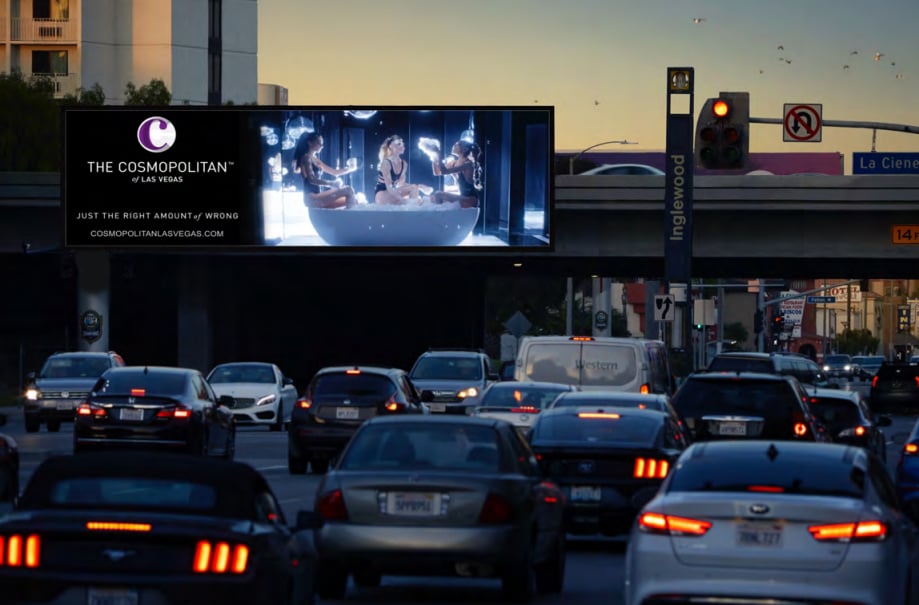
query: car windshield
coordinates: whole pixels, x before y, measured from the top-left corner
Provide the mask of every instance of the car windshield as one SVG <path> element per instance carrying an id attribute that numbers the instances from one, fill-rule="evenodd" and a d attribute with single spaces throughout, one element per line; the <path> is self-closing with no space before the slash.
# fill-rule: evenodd
<path id="1" fill-rule="evenodd" d="M 841 455 L 839 459 L 821 457 L 783 456 L 779 447 L 777 456 L 770 457 L 762 453 L 751 455 L 732 452 L 728 455 L 692 458 L 677 466 L 669 481 L 668 492 L 744 492 L 766 491 L 803 495 L 839 496 L 857 498 L 863 498 L 865 475 L 863 471 L 843 462 Z"/>
<path id="2" fill-rule="evenodd" d="M 231 383 L 259 383 L 270 384 L 275 382 L 275 376 L 272 367 L 264 364 L 234 364 L 219 366 L 215 368 L 208 377 L 208 381 L 212 384 Z"/>
<path id="3" fill-rule="evenodd" d="M 628 407 L 664 411 L 665 407 L 661 399 L 656 397 L 635 395 L 620 393 L 605 397 L 592 393 L 568 393 L 558 398 L 553 404 L 552 408 L 567 407 L 600 406 L 607 406 Z"/>
<path id="4" fill-rule="evenodd" d="M 879 367 L 884 361 L 884 357 L 879 356 L 877 357 L 869 357 L 853 358 L 853 362 L 857 363 L 863 367 Z"/>
<path id="5" fill-rule="evenodd" d="M 861 424 L 861 417 L 857 408 L 857 404 L 850 400 L 838 398 L 822 397 L 813 397 L 809 399 L 811 410 L 820 421 L 835 434 L 845 429 L 855 427 Z"/>
<path id="6" fill-rule="evenodd" d="M 410 376 L 412 380 L 460 380 L 477 381 L 483 379 L 483 367 L 480 361 L 476 358 L 432 356 L 419 359 Z"/>
<path id="7" fill-rule="evenodd" d="M 173 397 L 186 393 L 187 375 L 183 373 L 171 372 L 160 372 L 155 370 L 141 371 L 113 372 L 98 381 L 93 391 L 99 395 L 126 395 L 141 392 L 144 397 L 156 396 Z"/>
<path id="8" fill-rule="evenodd" d="M 39 378 L 97 378 L 110 368 L 111 364 L 106 357 L 89 357 L 69 356 L 48 359 L 40 373 Z"/>
<path id="9" fill-rule="evenodd" d="M 480 407 L 490 407 L 511 408 L 526 407 L 540 409 L 544 409 L 558 397 L 560 393 L 567 391 L 567 387 L 535 387 L 527 386 L 524 382 L 510 387 L 506 387 L 497 385 L 490 388 L 484 393 L 479 404 Z"/>
<path id="10" fill-rule="evenodd" d="M 831 355 L 826 357 L 825 363 L 830 364 L 846 364 L 851 362 L 851 358 L 847 355 Z"/>
<path id="11" fill-rule="evenodd" d="M 540 443 L 557 443 L 599 445 L 617 445 L 631 447 L 653 447 L 662 424 L 661 420 L 627 414 L 593 412 L 585 408 L 583 412 L 558 414 L 541 417 L 531 432 L 531 441 L 534 445 Z"/>
<path id="12" fill-rule="evenodd" d="M 135 477 L 74 477 L 60 480 L 53 485 L 50 494 L 50 504 L 55 507 L 87 507 L 116 510 L 127 507 L 152 510 L 171 509 L 186 509 L 209 510 L 215 506 L 217 495 L 215 487 L 204 484 L 181 481 Z"/>
<path id="13" fill-rule="evenodd" d="M 329 397 L 334 398 L 348 396 L 358 398 L 364 397 L 385 398 L 391 395 L 395 390 L 395 384 L 385 376 L 363 372 L 354 374 L 342 373 L 327 373 L 318 377 L 313 386 L 313 396 L 317 398 Z"/>
<path id="14" fill-rule="evenodd" d="M 773 362 L 769 359 L 754 359 L 742 357 L 724 356 L 716 356 L 711 362 L 708 368 L 709 371 L 728 371 L 732 372 L 737 371 L 752 372 L 774 373 Z"/>
<path id="15" fill-rule="evenodd" d="M 344 455 L 339 470 L 393 470 L 444 469 L 483 472 L 497 472 L 500 467 L 501 456 L 500 443 L 496 430 L 490 426 L 437 423 L 408 423 L 404 424 L 381 424 L 367 427 L 356 434 Z"/>

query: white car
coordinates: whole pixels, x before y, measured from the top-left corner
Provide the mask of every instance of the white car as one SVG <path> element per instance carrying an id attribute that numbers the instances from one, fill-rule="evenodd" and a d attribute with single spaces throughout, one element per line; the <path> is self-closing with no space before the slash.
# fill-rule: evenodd
<path id="1" fill-rule="evenodd" d="M 273 431 L 280 431 L 288 420 L 297 399 L 297 392 L 292 380 L 284 376 L 280 369 L 275 364 L 260 362 L 234 362 L 215 366 L 208 375 L 207 379 L 217 395 L 228 395 L 233 397 L 235 402 L 231 410 L 238 425 L 251 424 L 265 424 Z"/>
<path id="2" fill-rule="evenodd" d="M 637 175 L 656 176 L 665 175 L 665 172 L 653 166 L 641 164 L 603 164 L 580 174 L 582 175 Z"/>
<path id="3" fill-rule="evenodd" d="M 823 443 L 756 440 L 744 441 L 725 440 L 694 444 L 683 452 L 654 498 L 643 507 L 631 531 L 625 559 L 625 605 L 672 603 L 741 603 L 753 605 L 782 604 L 851 603 L 866 605 L 890 605 L 917 602 L 917 528 L 900 508 L 892 480 L 883 462 L 860 447 Z"/>

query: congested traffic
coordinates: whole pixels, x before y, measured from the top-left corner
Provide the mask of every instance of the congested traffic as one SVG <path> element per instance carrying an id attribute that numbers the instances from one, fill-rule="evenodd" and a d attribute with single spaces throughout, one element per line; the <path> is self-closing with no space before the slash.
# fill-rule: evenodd
<path id="1" fill-rule="evenodd" d="M 24 447 L 7 434 L 0 443 L 4 512 L 0 520 L 0 590 L 6 603 L 141 605 L 152 603 L 276 603 L 307 605 L 317 599 L 387 600 L 381 590 L 423 582 L 449 594 L 454 582 L 497 588 L 500 602 L 576 601 L 584 544 L 598 544 L 621 562 L 603 591 L 603 602 L 648 605 L 683 603 L 881 605 L 919 602 L 919 422 L 919 364 L 884 361 L 861 390 L 846 376 L 827 376 L 817 364 L 790 363 L 784 354 L 724 354 L 677 383 L 659 341 L 605 337 L 526 337 L 519 348 L 512 375 L 502 380 L 487 355 L 475 349 L 425 350 L 410 369 L 358 364 L 322 367 L 300 390 L 273 362 L 251 361 L 220 364 L 206 374 L 189 368 L 131 365 L 115 354 L 73 353 L 52 356 L 30 379 L 18 418 L 27 439 L 68 440 L 68 447 L 19 470 Z M 64 396 L 61 380 L 90 381 Z M 897 445 L 889 432 L 896 426 L 909 428 Z"/>

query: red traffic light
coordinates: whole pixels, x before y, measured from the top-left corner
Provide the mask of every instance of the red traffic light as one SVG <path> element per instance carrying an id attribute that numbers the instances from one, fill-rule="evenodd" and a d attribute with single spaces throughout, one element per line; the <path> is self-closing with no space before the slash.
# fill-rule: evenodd
<path id="1" fill-rule="evenodd" d="M 732 127 L 726 127 L 723 132 L 723 137 L 726 143 L 731 144 L 737 143 L 740 137 L 740 134 L 736 128 Z"/>
<path id="2" fill-rule="evenodd" d="M 722 99 L 718 99 L 712 106 L 712 111 L 715 116 L 719 118 L 723 118 L 727 117 L 730 112 L 730 106 L 728 102 Z"/>
<path id="3" fill-rule="evenodd" d="M 716 136 L 715 129 L 711 127 L 705 127 L 700 131 L 699 135 L 702 140 L 707 143 L 711 143 L 715 141 Z"/>

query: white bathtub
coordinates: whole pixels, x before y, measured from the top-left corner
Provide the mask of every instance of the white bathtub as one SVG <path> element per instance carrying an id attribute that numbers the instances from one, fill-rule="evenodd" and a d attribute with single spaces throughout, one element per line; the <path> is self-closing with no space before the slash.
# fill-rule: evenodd
<path id="1" fill-rule="evenodd" d="M 402 207 L 383 207 L 364 206 L 352 209 L 329 209 L 309 208 L 309 218 L 318 235 L 330 246 L 391 246 L 402 247 L 425 246 L 454 246 L 460 244 L 473 231 L 479 216 L 479 208 L 431 209 L 406 209 Z"/>

